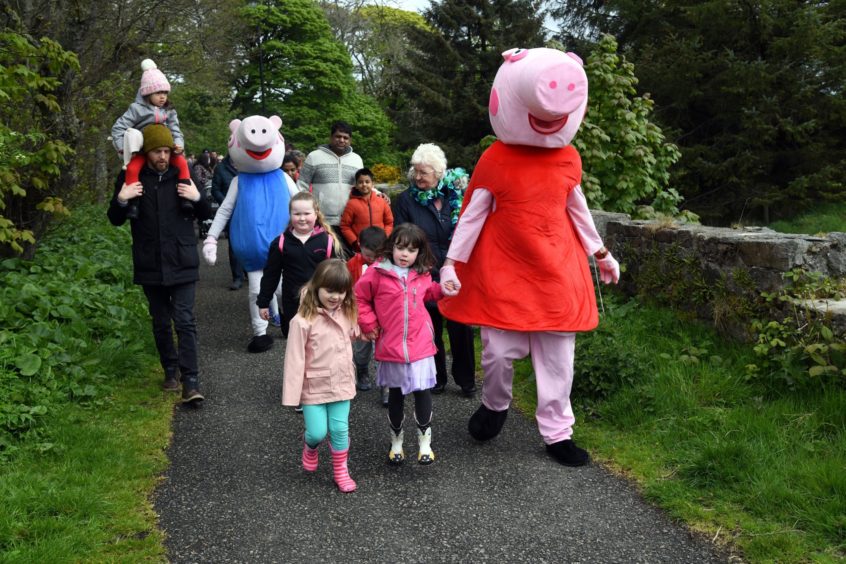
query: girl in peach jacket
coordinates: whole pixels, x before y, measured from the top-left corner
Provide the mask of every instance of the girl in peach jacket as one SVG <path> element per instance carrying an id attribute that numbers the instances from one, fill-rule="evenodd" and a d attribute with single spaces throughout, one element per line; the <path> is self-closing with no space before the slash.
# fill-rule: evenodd
<path id="1" fill-rule="evenodd" d="M 341 259 L 330 259 L 321 262 L 305 288 L 297 314 L 290 322 L 284 366 L 283 405 L 290 406 L 302 405 L 305 427 L 302 466 L 308 472 L 316 471 L 318 463 L 318 447 L 328 434 L 335 481 L 340 490 L 345 493 L 355 491 L 356 484 L 348 473 L 350 400 L 355 396 L 355 371 L 352 352 L 352 340 L 358 333 L 356 306 L 352 291 L 352 277 Z"/>

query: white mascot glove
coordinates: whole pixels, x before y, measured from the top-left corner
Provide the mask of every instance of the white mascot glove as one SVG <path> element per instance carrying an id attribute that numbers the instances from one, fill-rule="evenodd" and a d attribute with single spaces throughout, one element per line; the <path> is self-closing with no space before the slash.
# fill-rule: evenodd
<path id="1" fill-rule="evenodd" d="M 213 266 L 215 265 L 217 258 L 217 239 L 210 235 L 203 241 L 203 254 L 204 258 L 208 265 Z"/>
<path id="2" fill-rule="evenodd" d="M 609 252 L 603 259 L 595 259 L 599 268 L 601 281 L 606 284 L 617 283 L 620 276 L 620 271 L 619 264 L 615 258 Z"/>
<path id="3" fill-rule="evenodd" d="M 461 285 L 456 273 L 454 266 L 443 266 L 440 271 L 440 285 L 445 296 L 454 296 L 458 294 L 461 287 Z M 446 286 L 449 282 L 454 287 L 451 289 Z"/>

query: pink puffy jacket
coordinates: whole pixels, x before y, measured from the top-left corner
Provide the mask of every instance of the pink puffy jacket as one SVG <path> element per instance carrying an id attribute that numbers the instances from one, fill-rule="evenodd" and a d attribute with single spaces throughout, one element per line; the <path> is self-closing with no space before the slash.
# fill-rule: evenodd
<path id="1" fill-rule="evenodd" d="M 354 289 L 359 311 L 359 324 L 363 333 L 369 333 L 379 326 L 382 330 L 376 343 L 374 356 L 376 360 L 399 363 L 411 363 L 424 358 L 435 355 L 434 331 L 431 319 L 423 302 L 440 300 L 443 296 L 440 285 L 432 280 L 429 273 L 419 274 L 413 270 L 409 271 L 407 280 L 400 278 L 386 261 L 368 269 L 356 284 Z"/>

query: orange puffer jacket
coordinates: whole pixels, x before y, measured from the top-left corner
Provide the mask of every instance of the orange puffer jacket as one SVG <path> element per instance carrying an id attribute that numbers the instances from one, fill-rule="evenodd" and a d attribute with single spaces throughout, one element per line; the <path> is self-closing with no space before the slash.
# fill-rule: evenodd
<path id="1" fill-rule="evenodd" d="M 389 203 L 382 198 L 371 193 L 367 196 L 362 196 L 357 190 L 353 189 L 342 216 L 340 224 L 341 234 L 350 246 L 355 250 L 359 250 L 358 235 L 364 229 L 371 226 L 381 227 L 389 236 L 393 228 L 394 220 Z"/>

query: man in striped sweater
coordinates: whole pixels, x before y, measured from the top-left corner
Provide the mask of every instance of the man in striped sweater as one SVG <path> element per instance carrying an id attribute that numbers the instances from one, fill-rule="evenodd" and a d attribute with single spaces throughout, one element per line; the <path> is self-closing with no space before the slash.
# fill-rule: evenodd
<path id="1" fill-rule="evenodd" d="M 350 195 L 351 188 L 355 183 L 355 172 L 364 167 L 361 157 L 354 152 L 350 144 L 352 129 L 347 122 L 337 121 L 332 124 L 329 144 L 320 146 L 308 155 L 302 168 L 298 180 L 298 185 L 301 191 L 312 191 L 328 224 L 332 226 L 336 233 L 340 234 L 340 220 Z"/>

